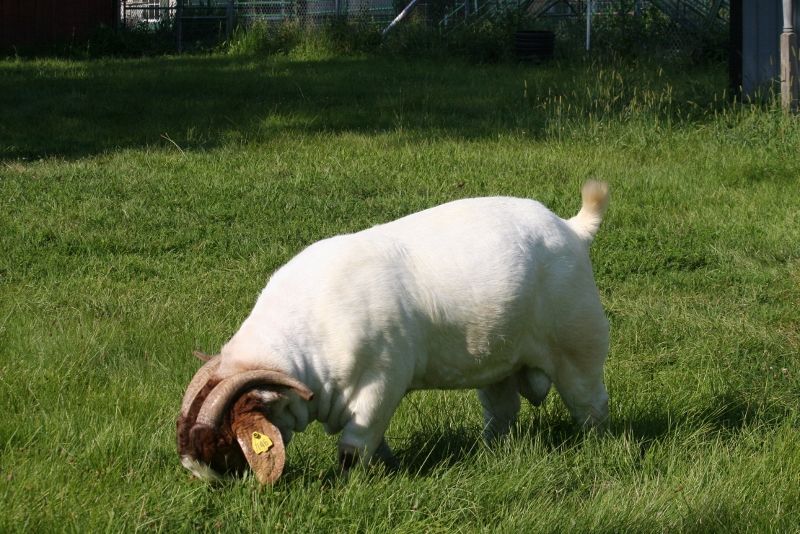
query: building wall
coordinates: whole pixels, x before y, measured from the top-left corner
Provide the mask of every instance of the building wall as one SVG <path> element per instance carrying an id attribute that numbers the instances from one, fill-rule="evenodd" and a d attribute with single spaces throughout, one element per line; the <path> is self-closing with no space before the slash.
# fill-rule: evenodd
<path id="1" fill-rule="evenodd" d="M 117 0 L 0 0 L 0 48 L 39 46 L 68 41 L 74 38 L 84 38 L 101 25 L 113 26 L 116 21 L 116 10 Z"/>
<path id="2" fill-rule="evenodd" d="M 779 43 L 783 25 L 782 0 L 742 0 L 742 87 L 745 95 L 752 95 L 760 89 L 768 88 L 779 81 L 780 71 L 780 50 Z M 795 32 L 800 32 L 800 0 L 793 0 L 794 8 Z"/>

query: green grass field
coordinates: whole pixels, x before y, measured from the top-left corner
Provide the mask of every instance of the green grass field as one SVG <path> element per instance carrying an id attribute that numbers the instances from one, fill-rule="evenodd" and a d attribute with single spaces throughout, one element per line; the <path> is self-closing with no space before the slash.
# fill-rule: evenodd
<path id="1" fill-rule="evenodd" d="M 613 63 L 476 66 L 455 62 L 413 62 L 369 57 L 259 59 L 214 55 L 134 60 L 0 61 L 0 531 L 361 531 L 440 532 L 798 531 L 800 514 L 800 122 L 771 107 L 730 104 L 723 67 Z M 578 211 L 580 184 L 589 176 L 612 183 L 611 208 L 591 249 L 596 277 L 613 331 L 606 373 L 612 413 L 608 434 L 579 433 L 555 393 L 539 410 L 524 406 L 517 434 L 491 449 L 480 443 L 481 415 L 475 392 L 424 392 L 407 397 L 387 433 L 401 463 L 399 472 L 357 471 L 345 480 L 335 471 L 336 439 L 313 425 L 288 447 L 287 471 L 275 487 L 261 488 L 252 477 L 213 487 L 189 478 L 175 454 L 174 424 L 183 390 L 198 365 L 191 350 L 215 351 L 234 333 L 272 271 L 318 238 L 362 228 L 456 198 L 486 195 L 532 196 L 566 218 Z"/>

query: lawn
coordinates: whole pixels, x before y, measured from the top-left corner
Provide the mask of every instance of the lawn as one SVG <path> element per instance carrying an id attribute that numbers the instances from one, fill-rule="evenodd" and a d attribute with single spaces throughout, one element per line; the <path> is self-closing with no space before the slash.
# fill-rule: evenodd
<path id="1" fill-rule="evenodd" d="M 403 532 L 502 531 L 797 531 L 800 515 L 800 122 L 769 105 L 736 104 L 727 96 L 724 67 L 608 61 L 488 66 L 369 57 L 272 58 L 212 55 L 126 60 L 0 61 L 0 531 L 399 531 Z M 217 351 L 243 320 L 271 272 L 316 239 L 363 228 L 456 198 L 487 195 L 532 196 L 566 218 L 578 212 L 580 184 L 588 177 L 603 178 L 613 186 L 610 210 L 591 249 L 596 278 L 613 331 L 605 378 L 612 399 L 609 432 L 583 434 L 575 428 L 556 393 L 540 409 L 524 406 L 516 434 L 491 449 L 480 442 L 481 411 L 474 392 L 422 392 L 406 397 L 386 434 L 402 465 L 398 471 L 358 470 L 345 479 L 335 472 L 336 439 L 313 425 L 287 448 L 287 469 L 276 486 L 261 488 L 252 477 L 213 487 L 190 478 L 175 456 L 174 424 L 183 390 L 199 364 L 191 350 Z"/>

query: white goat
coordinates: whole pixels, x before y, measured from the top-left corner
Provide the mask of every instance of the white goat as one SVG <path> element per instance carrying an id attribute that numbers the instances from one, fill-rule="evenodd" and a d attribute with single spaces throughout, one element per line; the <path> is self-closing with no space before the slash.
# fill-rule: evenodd
<path id="1" fill-rule="evenodd" d="M 329 433 L 340 432 L 339 459 L 344 468 L 374 456 L 392 459 L 383 437 L 392 416 L 406 393 L 413 390 L 478 388 L 485 419 L 485 439 L 491 440 L 508 432 L 517 417 L 521 395 L 537 406 L 545 399 L 552 381 L 578 424 L 595 425 L 607 418 L 607 394 L 603 382 L 603 367 L 608 347 L 608 326 L 595 285 L 588 251 L 608 203 L 608 189 L 605 183 L 590 181 L 582 189 L 583 206 L 577 216 L 565 221 L 534 200 L 499 197 L 458 200 L 353 234 L 325 239 L 306 248 L 272 276 L 246 320 L 221 351 L 196 374 L 185 395 L 178 426 L 178 446 L 183 464 L 201 478 L 242 465 L 242 452 L 261 480 L 275 480 L 283 466 L 283 443 L 314 420 L 322 422 Z M 261 429 L 280 456 L 269 469 L 254 464 L 257 455 L 244 435 L 255 427 L 229 429 L 242 412 L 260 418 Z"/>

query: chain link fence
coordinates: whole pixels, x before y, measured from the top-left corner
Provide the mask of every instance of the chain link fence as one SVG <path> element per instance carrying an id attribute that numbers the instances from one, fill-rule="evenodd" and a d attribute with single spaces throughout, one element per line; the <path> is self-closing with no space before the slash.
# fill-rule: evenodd
<path id="1" fill-rule="evenodd" d="M 606 27 L 613 27 L 615 19 L 627 18 L 637 22 L 639 27 L 647 30 L 646 34 L 641 36 L 643 48 L 655 44 L 662 49 L 674 52 L 702 47 L 704 42 L 719 44 L 720 38 L 727 38 L 729 19 L 729 2 L 725 0 L 594 0 L 591 4 L 592 12 L 599 24 L 598 30 L 603 31 L 603 21 Z M 625 26 L 616 24 L 624 30 Z M 626 27 L 634 27 L 632 23 Z"/>
<path id="2" fill-rule="evenodd" d="M 336 18 L 371 22 L 383 24 L 391 21 L 395 14 L 394 0 L 120 0 L 120 14 L 121 28 L 157 31 L 175 31 L 179 50 L 187 42 L 211 42 L 229 38 L 236 27 L 246 27 L 255 23 L 276 24 L 291 22 L 303 27 L 314 27 Z"/>
<path id="3" fill-rule="evenodd" d="M 569 41 L 580 47 L 583 21 L 590 8 L 593 20 L 593 39 L 597 36 L 598 44 L 606 40 L 614 47 L 634 46 L 646 52 L 652 49 L 659 52 L 693 49 L 712 41 L 709 36 L 726 34 L 729 0 L 563 0 L 419 0 L 414 7 L 413 18 L 425 20 L 432 27 L 446 32 L 456 26 L 486 19 L 501 20 L 509 14 L 514 13 L 545 26 L 575 29 L 569 33 Z M 230 38 L 235 28 L 260 24 L 277 25 L 288 22 L 309 30 L 333 19 L 375 23 L 386 26 L 411 0 L 119 0 L 121 28 L 154 31 L 171 35 L 180 51 L 185 43 L 214 44 Z"/>
<path id="4" fill-rule="evenodd" d="M 536 19 L 538 25 L 562 31 L 574 45 L 584 45 L 584 41 L 591 37 L 592 48 L 600 48 L 626 53 L 632 52 L 644 56 L 674 57 L 686 55 L 721 58 L 727 53 L 730 13 L 730 2 L 726 0 L 554 0 L 531 0 L 525 12 Z M 592 18 L 589 32 L 586 18 L 590 12 Z"/>

